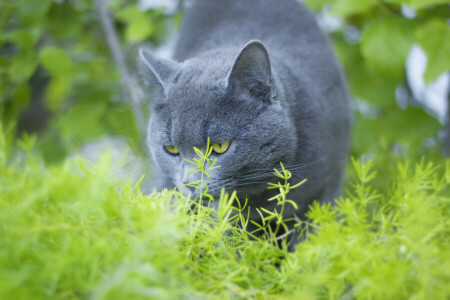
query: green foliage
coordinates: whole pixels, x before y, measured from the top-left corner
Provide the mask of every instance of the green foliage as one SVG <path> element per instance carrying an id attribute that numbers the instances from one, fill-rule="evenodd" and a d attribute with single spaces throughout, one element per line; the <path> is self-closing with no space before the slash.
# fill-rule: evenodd
<path id="1" fill-rule="evenodd" d="M 313 204 L 308 215 L 311 221 L 303 223 L 311 229 L 309 239 L 299 244 L 295 253 L 288 253 L 285 247 L 278 248 L 271 239 L 257 238 L 243 230 L 248 222 L 242 215 L 243 209 L 234 208 L 235 195 L 221 194 L 217 211 L 196 204 L 176 191 L 166 191 L 143 196 L 139 184 L 121 183 L 110 177 L 110 156 L 106 153 L 95 166 L 76 157 L 51 166 L 46 165 L 34 149 L 36 136 L 24 136 L 17 145 L 20 150 L 11 155 L 10 146 L 2 129 L 0 136 L 0 299 L 75 299 L 79 298 L 106 299 L 180 299 L 218 299 L 254 297 L 258 299 L 341 299 L 346 296 L 361 299 L 445 299 L 450 296 L 449 222 L 450 218 L 450 160 L 440 167 L 422 160 L 419 164 L 402 163 L 398 165 L 391 188 L 386 192 L 379 192 L 370 185 L 376 176 L 372 164 L 353 161 L 354 177 L 351 186 L 335 206 Z M 282 182 L 271 186 L 281 190 L 277 199 L 282 205 L 288 190 L 296 187 L 288 185 L 289 171 L 283 168 L 276 173 Z"/>
<path id="2" fill-rule="evenodd" d="M 406 1 L 394 0 L 372 1 L 327 0 L 308 0 L 304 2 L 317 12 L 326 7 L 330 13 L 342 19 L 344 24 L 340 30 L 331 33 L 331 40 L 346 73 L 351 93 L 356 99 L 356 110 L 351 151 L 355 157 L 365 156 L 374 157 L 377 170 L 383 176 L 378 176 L 374 184 L 383 190 L 389 188 L 394 170 L 390 167 L 406 157 L 416 161 L 425 153 L 431 160 L 439 155 L 438 131 L 441 125 L 437 120 L 420 109 L 410 95 L 403 95 L 402 109 L 397 105 L 398 93 L 408 87 L 405 76 L 405 62 L 413 44 L 417 44 L 427 53 L 427 66 L 424 78 L 426 83 L 433 81 L 444 72 L 450 69 L 449 60 L 450 30 L 446 22 L 450 15 L 446 1 L 432 1 L 418 0 Z M 403 16 L 402 5 L 408 5 L 410 9 L 414 9 L 416 16 L 410 17 Z"/>
<path id="3" fill-rule="evenodd" d="M 305 222 L 283 218 L 285 205 L 295 205 L 289 198 L 289 189 L 301 188 L 301 183 L 290 183 L 291 173 L 282 166 L 275 173 L 279 181 L 268 186 L 279 190 L 279 195 L 266 201 L 277 201 L 274 211 L 259 209 L 263 223 L 253 232 L 246 232 L 250 221 L 246 218 L 247 202 L 223 191 L 219 199 L 212 199 L 203 180 L 217 163 L 208 156 L 211 152 L 209 143 L 205 153 L 196 148 L 197 157 L 191 160 L 203 177 L 190 185 L 202 189 L 204 197 L 217 202 L 217 211 L 173 190 L 144 196 L 139 185 L 111 178 L 111 156 L 105 153 L 95 165 L 68 155 L 86 142 L 107 135 L 125 135 L 133 148 L 140 148 L 140 136 L 128 100 L 123 96 L 117 72 L 92 0 L 57 1 L 47 0 L 0 1 L 0 299 L 111 299 L 142 298 L 165 299 L 222 299 L 226 298 L 293 299 L 450 299 L 448 284 L 450 278 L 449 237 L 450 163 L 438 155 L 437 133 L 440 123 L 422 110 L 411 106 L 399 108 L 396 103 L 396 90 L 405 83 L 404 61 L 413 43 L 419 44 L 429 57 L 424 81 L 431 82 L 450 67 L 450 31 L 446 21 L 449 17 L 446 0 L 393 0 L 371 1 L 339 0 L 305 0 L 312 9 L 320 10 L 326 5 L 331 13 L 343 19 L 344 27 L 330 36 L 347 76 L 351 93 L 357 100 L 352 155 L 362 159 L 353 161 L 345 191 L 335 206 L 313 204 Z M 135 0 L 108 0 L 108 8 L 126 56 L 140 43 L 149 40 L 156 45 L 164 39 L 169 23 L 179 24 L 180 15 L 169 17 L 160 10 L 140 11 Z M 298 229 L 310 229 L 309 238 L 298 245 L 296 253 L 287 253 L 287 240 L 276 235 L 288 230 L 284 223 L 295 221 Z M 43 112 L 35 109 L 40 102 L 49 118 L 36 136 L 26 132 L 38 130 L 23 120 Z M 416 17 L 407 18 L 401 14 L 401 4 L 416 9 Z M 363 163 L 368 156 L 374 160 Z"/>
<path id="4" fill-rule="evenodd" d="M 428 66 L 425 75 L 425 79 L 428 83 L 444 72 L 450 70 L 450 29 L 444 20 L 436 19 L 430 19 L 427 23 L 416 30 L 416 37 L 419 44 L 426 52 L 428 55 Z"/>
<path id="5" fill-rule="evenodd" d="M 363 57 L 370 68 L 382 76 L 385 75 L 397 76 L 401 75 L 405 61 L 413 43 L 413 34 L 411 30 L 412 25 L 410 21 L 398 18 L 390 18 L 384 19 L 380 18 L 373 21 L 364 31 L 361 40 L 361 49 Z"/>
<path id="6" fill-rule="evenodd" d="M 100 22 L 93 0 L 59 1 L 23 0 L 19 1 L 0 1 L 0 118 L 5 126 L 17 124 L 20 114 L 27 111 L 39 120 L 40 126 L 35 126 L 23 117 L 18 125 L 21 130 L 30 131 L 41 129 L 37 147 L 44 153 L 47 161 L 57 161 L 87 141 L 98 138 L 105 134 L 127 136 L 134 148 L 140 144 L 140 136 L 127 97 L 120 96 L 123 91 L 118 81 L 119 77 L 106 42 L 106 36 Z M 136 1 L 115 0 L 109 3 L 113 22 L 124 49 L 132 48 L 144 40 L 150 40 L 155 43 L 162 41 L 166 33 L 166 28 L 170 20 L 158 10 L 141 11 L 137 9 Z M 37 106 L 43 106 L 44 114 Z"/>
<path id="7" fill-rule="evenodd" d="M 217 159 L 211 159 L 210 156 L 213 150 L 213 149 L 210 143 L 210 139 L 208 137 L 206 146 L 205 153 L 196 147 L 193 148 L 198 158 L 194 158 L 191 160 L 185 160 L 189 163 L 196 167 L 188 173 L 200 173 L 201 175 L 200 179 L 196 181 L 185 184 L 186 186 L 195 188 L 200 190 L 200 206 L 202 203 L 203 197 L 207 196 L 210 200 L 214 200 L 212 196 L 208 192 L 208 187 L 206 183 L 205 176 L 210 178 L 209 172 L 214 169 L 215 169 L 221 166 L 216 166 Z"/>

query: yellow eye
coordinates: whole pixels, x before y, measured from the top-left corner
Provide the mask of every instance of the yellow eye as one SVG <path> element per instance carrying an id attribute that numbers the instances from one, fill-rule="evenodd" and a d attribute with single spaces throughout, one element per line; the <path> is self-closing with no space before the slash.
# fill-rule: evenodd
<path id="1" fill-rule="evenodd" d="M 164 146 L 167 151 L 171 154 L 175 155 L 179 154 L 179 149 L 177 147 L 170 145 L 166 145 Z"/>
<path id="2" fill-rule="evenodd" d="M 219 154 L 221 154 L 225 152 L 229 148 L 230 142 L 231 141 L 224 141 L 221 143 L 212 143 L 212 147 L 213 151 Z"/>

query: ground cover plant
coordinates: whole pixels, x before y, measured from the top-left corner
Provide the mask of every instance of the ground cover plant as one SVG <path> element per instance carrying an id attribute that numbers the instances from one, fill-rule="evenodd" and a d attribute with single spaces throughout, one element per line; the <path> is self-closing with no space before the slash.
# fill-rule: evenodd
<path id="1" fill-rule="evenodd" d="M 121 153 L 124 163 L 128 157 L 146 159 L 142 144 L 142 120 L 147 103 L 129 103 L 140 92 L 131 73 L 136 49 L 147 40 L 156 45 L 162 43 L 170 30 L 176 30 L 182 11 L 167 12 L 163 9 L 142 9 L 135 0 L 96 1 L 88 0 L 52 1 L 0 1 L 0 299 L 345 299 L 450 299 L 450 220 L 450 161 L 441 156 L 441 122 L 426 112 L 412 94 L 405 70 L 405 61 L 412 46 L 419 45 L 429 58 L 423 81 L 430 83 L 450 67 L 449 50 L 448 4 L 444 0 L 371 1 L 335 0 L 304 0 L 317 13 L 327 11 L 340 18 L 341 27 L 331 31 L 329 35 L 346 72 L 355 107 L 354 132 L 345 188 L 335 207 L 313 204 L 308 214 L 309 220 L 298 224 L 299 228 L 309 228 L 309 238 L 298 245 L 295 253 L 288 253 L 286 240 L 276 240 L 273 230 L 283 230 L 282 205 L 290 205 L 288 189 L 302 187 L 289 179 L 289 172 L 279 165 L 277 181 L 267 187 L 280 189 L 277 211 L 260 211 L 265 220 L 279 221 L 275 227 L 262 226 L 267 235 L 259 238 L 243 229 L 249 224 L 241 213 L 246 209 L 245 200 L 223 193 L 216 212 L 205 204 L 213 199 L 205 198 L 203 207 L 175 191 L 144 193 L 148 171 L 140 181 L 111 175 L 118 165 L 114 150 L 103 152 L 94 163 L 77 154 L 83 146 L 103 138 L 123 137 L 133 152 Z M 112 57 L 100 16 L 98 3 L 105 3 L 123 55 L 129 58 L 127 82 L 137 94 L 132 97 L 120 83 L 124 71 Z M 214 167 L 204 152 L 192 160 L 207 177 L 208 168 L 202 169 L 202 161 Z M 144 113 L 140 118 L 133 113 L 139 106 Z"/>
<path id="2" fill-rule="evenodd" d="M 353 297 L 359 299 L 444 299 L 449 296 L 450 260 L 449 225 L 450 203 L 449 198 L 450 164 L 438 166 L 424 159 L 418 163 L 399 163 L 391 189 L 382 193 L 372 188 L 371 183 L 377 176 L 370 163 L 353 162 L 353 177 L 350 188 L 334 207 L 314 204 L 308 214 L 311 221 L 305 224 L 314 230 L 307 240 L 298 245 L 296 253 L 288 253 L 285 247 L 279 247 L 266 238 L 251 239 L 247 232 L 235 226 L 246 221 L 230 207 L 234 197 L 221 196 L 217 212 L 205 206 L 197 206 L 193 214 L 191 201 L 176 191 L 166 191 L 143 196 L 139 184 L 120 182 L 110 176 L 111 158 L 106 153 L 96 165 L 79 158 L 68 159 L 57 165 L 48 166 L 33 149 L 35 138 L 25 136 L 17 143 L 21 150 L 12 152 L 2 130 L 0 140 L 0 295 L 1 299 L 69 299 L 73 298 L 112 299 L 139 298 L 168 299 L 222 299 L 226 298 L 287 299 L 344 299 Z"/>

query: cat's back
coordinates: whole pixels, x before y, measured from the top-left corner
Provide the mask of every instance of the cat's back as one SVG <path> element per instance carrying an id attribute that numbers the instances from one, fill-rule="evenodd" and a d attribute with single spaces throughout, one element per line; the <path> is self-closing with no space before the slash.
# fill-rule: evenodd
<path id="1" fill-rule="evenodd" d="M 326 42 L 313 17 L 307 9 L 302 4 L 295 0 L 255 0 L 251 1 L 237 0 L 197 0 L 193 6 L 188 9 L 182 21 L 178 41 L 173 55 L 176 60 L 183 61 L 206 51 L 218 48 L 240 48 L 248 41 L 254 39 L 260 40 L 272 51 L 284 51 L 286 55 L 299 55 L 295 51 L 308 51 L 308 48 L 316 48 Z"/>

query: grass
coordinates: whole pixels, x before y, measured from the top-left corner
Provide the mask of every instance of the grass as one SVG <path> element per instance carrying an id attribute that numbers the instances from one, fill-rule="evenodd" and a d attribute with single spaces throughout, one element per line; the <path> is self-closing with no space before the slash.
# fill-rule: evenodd
<path id="1" fill-rule="evenodd" d="M 189 212 L 192 202 L 176 191 L 165 191 L 159 194 L 142 195 L 139 184 L 120 182 L 110 176 L 111 158 L 107 153 L 94 165 L 79 158 L 66 159 L 62 164 L 46 165 L 33 148 L 34 138 L 26 137 L 19 141 L 15 150 L 0 129 L 0 299 L 248 299 L 445 299 L 450 298 L 450 243 L 449 239 L 450 221 L 450 160 L 443 165 L 435 165 L 424 160 L 414 164 L 405 161 L 399 164 L 390 189 L 386 191 L 376 191 L 371 184 L 377 177 L 372 164 L 352 161 L 353 177 L 350 186 L 335 207 L 313 204 L 309 213 L 310 221 L 304 224 L 313 230 L 308 240 L 298 245 L 296 253 L 288 253 L 286 248 L 274 246 L 270 238 L 251 239 L 247 232 L 233 225 L 246 222 L 231 206 L 234 196 L 222 195 L 217 213 L 207 207 L 196 207 L 196 213 Z M 276 201 L 290 205 L 282 192 Z M 289 173 L 280 171 L 281 178 Z M 281 188 L 289 183 L 282 180 Z"/>

